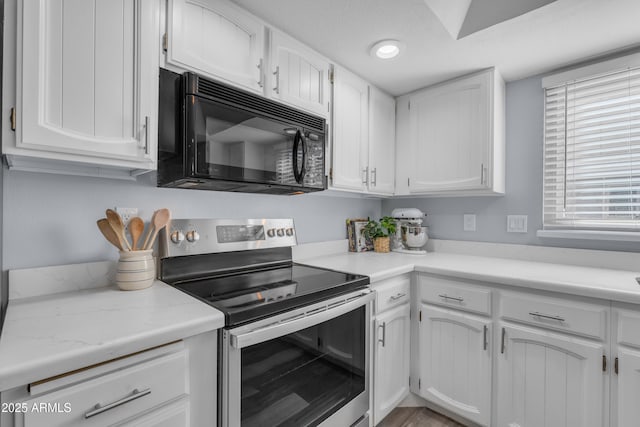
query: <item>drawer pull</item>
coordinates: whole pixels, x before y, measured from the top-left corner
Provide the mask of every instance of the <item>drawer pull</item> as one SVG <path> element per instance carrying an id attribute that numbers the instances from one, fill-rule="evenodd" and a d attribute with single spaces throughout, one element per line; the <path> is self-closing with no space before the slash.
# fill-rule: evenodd
<path id="1" fill-rule="evenodd" d="M 386 335 L 386 322 L 384 322 L 378 327 L 382 329 L 382 339 L 378 339 L 378 340 L 382 345 L 382 347 L 385 347 Z"/>
<path id="2" fill-rule="evenodd" d="M 145 396 L 151 393 L 150 388 L 142 390 L 134 389 L 131 394 L 123 398 L 116 401 L 103 406 L 99 404 L 99 403 L 95 405 L 94 409 L 86 413 L 85 414 L 84 418 L 87 419 L 100 414 L 109 410 Z"/>
<path id="3" fill-rule="evenodd" d="M 559 316 L 546 315 L 538 312 L 530 312 L 529 314 L 532 316 L 542 318 L 554 320 L 561 322 L 565 322 L 565 319 Z"/>
<path id="4" fill-rule="evenodd" d="M 461 297 L 452 297 L 445 294 L 441 294 L 437 296 L 447 300 L 453 300 L 459 302 L 463 302 L 465 298 Z"/>
<path id="5" fill-rule="evenodd" d="M 501 341 L 501 354 L 504 354 L 505 350 L 505 339 L 506 331 L 504 327 L 502 328 Z"/>
<path id="6" fill-rule="evenodd" d="M 394 296 L 390 296 L 389 300 L 391 301 L 395 301 L 400 299 L 406 296 L 406 293 L 399 293 Z"/>

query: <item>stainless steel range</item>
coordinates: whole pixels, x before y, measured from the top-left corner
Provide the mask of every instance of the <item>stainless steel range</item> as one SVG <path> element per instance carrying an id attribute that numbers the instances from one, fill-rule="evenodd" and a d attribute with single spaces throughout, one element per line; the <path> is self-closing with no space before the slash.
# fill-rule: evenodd
<path id="1" fill-rule="evenodd" d="M 368 287 L 369 277 L 292 263 L 291 249 L 296 243 L 296 233 L 292 219 L 225 220 L 211 219 L 187 220 L 173 220 L 165 233 L 161 233 L 160 246 L 162 280 L 220 310 L 225 314 L 225 327 L 219 337 L 219 425 L 224 427 L 305 426 L 368 426 L 369 396 L 369 337 L 373 293 Z"/>

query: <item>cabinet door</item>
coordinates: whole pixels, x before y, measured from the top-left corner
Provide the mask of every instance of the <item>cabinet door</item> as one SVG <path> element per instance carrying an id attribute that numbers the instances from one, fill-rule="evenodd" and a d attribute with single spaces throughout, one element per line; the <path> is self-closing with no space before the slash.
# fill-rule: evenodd
<path id="1" fill-rule="evenodd" d="M 603 365 L 604 348 L 602 344 L 534 329 L 503 324 L 500 337 L 497 368 L 498 372 L 498 426 L 543 427 L 601 427 L 605 425 L 604 414 L 605 397 Z"/>
<path id="2" fill-rule="evenodd" d="M 140 162 L 140 168 L 151 168 L 155 163 L 155 146 L 157 124 L 159 1 L 125 0 L 104 1 L 90 0 L 68 0 L 64 2 L 19 1 L 17 80 L 18 95 L 17 102 L 18 117 L 16 147 L 44 151 Z"/>
<path id="3" fill-rule="evenodd" d="M 421 304 L 422 320 L 419 325 L 419 349 L 420 395 L 425 398 L 481 425 L 486 426 L 490 425 L 491 399 L 491 350 L 490 346 L 491 320 L 454 311 Z"/>
<path id="4" fill-rule="evenodd" d="M 640 419 L 640 407 L 637 400 L 640 395 L 640 351 L 636 350 L 618 347 L 618 354 L 617 401 L 612 403 L 617 404 L 615 417 L 617 421 L 614 425 L 621 427 L 632 426 L 636 425 Z"/>
<path id="5" fill-rule="evenodd" d="M 263 93 L 263 78 L 264 26 L 258 19 L 226 0 L 168 0 L 168 32 L 167 61 L 171 64 L 216 79 L 225 81 L 259 93 Z"/>
<path id="6" fill-rule="evenodd" d="M 481 73 L 431 88 L 410 97 L 409 111 L 410 156 L 407 160 L 411 166 L 409 190 L 413 193 L 436 191 L 445 191 L 486 188 L 488 180 L 490 132 L 490 96 L 491 78 L 490 73 Z"/>
<path id="7" fill-rule="evenodd" d="M 333 158 L 332 185 L 337 188 L 360 191 L 365 191 L 368 181 L 368 154 L 367 150 L 368 144 L 368 84 L 363 80 L 342 68 L 335 68 L 334 73 L 334 114 L 333 121 L 334 125 L 333 146 Z"/>
<path id="8" fill-rule="evenodd" d="M 325 117 L 329 116 L 329 80 L 328 76 L 330 64 L 327 60 L 301 43 L 282 33 L 272 30 L 270 40 L 270 71 L 266 76 L 268 81 L 267 94 L 269 96 Z"/>
<path id="9" fill-rule="evenodd" d="M 374 426 L 378 423 L 396 407 L 409 392 L 410 343 L 409 333 L 410 327 L 409 313 L 410 308 L 408 303 L 377 316 L 375 323 L 376 328 L 374 384 L 374 406 L 373 410 Z"/>
<path id="10" fill-rule="evenodd" d="M 369 184 L 368 189 L 370 193 L 389 195 L 394 194 L 395 180 L 395 99 L 375 88 L 370 86 L 369 97 L 369 159 L 368 163 L 369 169 Z"/>

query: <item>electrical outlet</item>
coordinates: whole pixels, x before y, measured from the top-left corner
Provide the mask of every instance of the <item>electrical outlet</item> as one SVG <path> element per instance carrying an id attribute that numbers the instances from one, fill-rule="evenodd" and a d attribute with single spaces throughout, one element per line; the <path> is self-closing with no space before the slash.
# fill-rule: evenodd
<path id="1" fill-rule="evenodd" d="M 464 214 L 463 218 L 463 230 L 466 231 L 476 231 L 476 215 L 474 214 Z"/>
<path id="2" fill-rule="evenodd" d="M 126 228 L 128 227 L 128 224 L 131 219 L 132 218 L 138 215 L 138 208 L 119 207 L 115 207 L 115 211 L 120 215 Z"/>
<path id="3" fill-rule="evenodd" d="M 527 221 L 528 215 L 507 215 L 507 232 L 523 233 L 527 233 Z"/>

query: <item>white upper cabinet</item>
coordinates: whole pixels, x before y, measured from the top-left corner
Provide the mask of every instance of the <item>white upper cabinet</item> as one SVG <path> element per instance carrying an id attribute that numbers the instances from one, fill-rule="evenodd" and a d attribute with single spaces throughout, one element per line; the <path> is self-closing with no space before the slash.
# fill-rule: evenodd
<path id="1" fill-rule="evenodd" d="M 332 188 L 370 194 L 393 195 L 395 178 L 394 172 L 395 146 L 395 100 L 357 76 L 337 66 L 334 70 L 333 115 Z"/>
<path id="2" fill-rule="evenodd" d="M 333 97 L 334 101 L 333 116 L 332 186 L 339 189 L 350 190 L 361 192 L 366 190 L 369 178 L 368 159 L 368 140 L 369 122 L 368 99 L 368 83 L 345 69 L 335 67 L 334 72 L 334 90 Z"/>
<path id="3" fill-rule="evenodd" d="M 183 69 L 191 70 L 199 74 L 230 83 L 263 94 L 264 80 L 264 71 L 265 27 L 261 21 L 227 0 L 169 0 L 167 22 L 167 62 Z"/>
<path id="4" fill-rule="evenodd" d="M 311 112 L 325 117 L 329 116 L 329 101 L 330 97 L 329 76 L 330 64 L 328 60 L 296 40 L 276 30 L 270 30 L 269 71 L 264 78 L 267 82 L 266 92 L 267 96 L 299 107 Z"/>
<path id="5" fill-rule="evenodd" d="M 71 172 L 77 163 L 127 169 L 126 175 L 137 169 L 155 169 L 156 158 L 157 123 L 159 1 L 123 0 L 106 1 L 88 0 L 66 0 L 54 2 L 17 1 L 16 138 L 4 138 L 3 149 L 10 167 L 29 168 L 27 164 L 33 158 L 72 162 L 61 168 Z M 93 174 L 89 166 L 86 174 Z"/>
<path id="6" fill-rule="evenodd" d="M 374 87 L 370 85 L 369 90 L 369 158 L 368 165 L 369 169 L 368 192 L 383 195 L 393 195 L 395 187 L 395 127 L 396 106 L 395 99 Z"/>
<path id="7" fill-rule="evenodd" d="M 398 172 L 396 194 L 498 194 L 504 192 L 504 82 L 494 69 L 484 71 L 440 84 L 402 97 L 398 111 L 398 140 L 403 146 L 398 148 L 397 168 Z"/>

